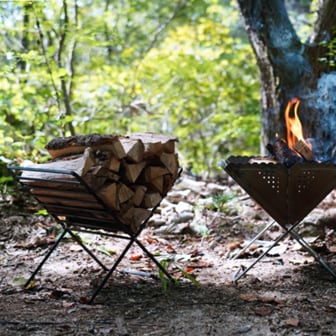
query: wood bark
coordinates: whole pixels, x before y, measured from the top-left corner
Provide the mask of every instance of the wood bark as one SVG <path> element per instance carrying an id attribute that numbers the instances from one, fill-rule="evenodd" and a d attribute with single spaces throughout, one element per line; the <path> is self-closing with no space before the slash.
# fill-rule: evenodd
<path id="1" fill-rule="evenodd" d="M 285 137 L 284 109 L 289 100 L 294 97 L 298 97 L 301 101 L 299 114 L 306 137 L 317 139 L 325 144 L 326 153 L 331 155 L 336 145 L 336 123 L 335 119 L 336 107 L 335 91 L 336 87 L 336 75 L 328 62 L 321 62 L 322 57 L 328 59 L 326 44 L 335 38 L 336 13 L 336 2 L 332 0 L 320 0 L 317 15 L 317 19 L 310 37 L 307 42 L 302 42 L 297 35 L 289 18 L 284 0 L 237 0 L 238 6 L 244 21 L 247 34 L 254 51 L 260 71 L 261 86 L 262 134 L 261 152 L 265 153 L 266 145 L 274 140 L 275 134 L 281 137 Z"/>

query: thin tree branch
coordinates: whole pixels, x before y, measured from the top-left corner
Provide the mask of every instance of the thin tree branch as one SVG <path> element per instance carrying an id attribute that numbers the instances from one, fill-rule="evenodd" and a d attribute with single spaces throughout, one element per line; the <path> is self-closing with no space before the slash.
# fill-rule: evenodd
<path id="1" fill-rule="evenodd" d="M 134 77 L 135 78 L 142 62 L 145 58 L 145 57 L 156 44 L 158 41 L 159 37 L 163 32 L 176 17 L 180 11 L 184 9 L 188 3 L 183 0 L 178 0 L 174 9 L 172 13 L 166 20 L 166 21 L 159 25 L 155 32 L 155 33 L 152 39 L 147 47 L 143 52 L 141 57 L 139 58 L 140 60 L 135 68 Z M 132 95 L 130 96 L 134 96 L 135 88 L 135 84 L 134 82 L 132 89 Z M 135 97 L 131 97 L 131 102 L 134 98 Z"/>
<path id="2" fill-rule="evenodd" d="M 68 93 L 69 97 L 72 97 L 73 85 L 75 73 L 75 60 L 76 52 L 75 54 L 77 44 L 76 35 L 73 39 L 72 44 L 70 49 L 69 66 L 69 74 L 68 89 Z M 75 9 L 75 23 L 76 29 L 78 26 L 78 7 L 77 0 L 75 0 L 75 5 L 74 3 Z"/>
<path id="3" fill-rule="evenodd" d="M 142 58 L 155 46 L 159 38 L 159 37 L 162 33 L 168 26 L 176 17 L 181 10 L 185 8 L 186 4 L 187 3 L 182 0 L 178 0 L 175 7 L 173 12 L 172 13 L 167 19 L 167 20 L 160 25 L 159 26 L 156 30 L 152 39 L 150 43 L 144 51 L 143 53 L 143 57 Z"/>
<path id="4" fill-rule="evenodd" d="M 64 50 L 66 40 L 69 26 L 69 20 L 68 13 L 67 4 L 66 0 L 63 0 L 64 25 L 59 42 L 59 47 L 57 57 L 57 63 L 59 68 L 62 68 L 62 54 Z M 68 92 L 67 87 L 66 81 L 64 76 L 62 76 L 61 79 L 61 86 L 63 97 L 63 101 L 65 109 L 65 115 L 68 116 L 72 116 L 72 111 L 70 101 L 70 92 Z M 67 124 L 69 128 L 71 135 L 75 135 L 75 130 L 73 125 L 71 121 L 70 120 Z"/>
<path id="5" fill-rule="evenodd" d="M 47 69 L 51 82 L 54 92 L 59 113 L 61 113 L 61 107 L 60 98 L 56 84 L 54 79 L 53 74 L 49 60 L 47 54 L 47 52 L 44 46 L 43 39 L 44 37 L 40 24 L 34 5 L 33 6 L 33 10 L 36 24 L 40 41 L 43 57 L 44 57 Z"/>

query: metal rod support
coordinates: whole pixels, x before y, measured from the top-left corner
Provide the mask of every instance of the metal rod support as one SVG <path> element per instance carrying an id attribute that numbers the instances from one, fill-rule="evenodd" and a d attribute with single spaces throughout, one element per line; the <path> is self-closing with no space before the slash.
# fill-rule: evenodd
<path id="1" fill-rule="evenodd" d="M 286 237 L 289 233 L 290 232 L 286 231 L 276 239 L 273 244 L 256 259 L 245 269 L 241 273 L 241 269 L 235 274 L 233 279 L 235 283 L 236 282 L 242 277 L 256 264 L 272 250 L 280 241 Z"/>
<path id="2" fill-rule="evenodd" d="M 24 285 L 24 288 L 28 288 L 30 283 L 34 279 L 36 275 L 40 270 L 50 256 L 57 247 L 66 234 L 69 230 L 68 229 L 64 229 L 63 231 L 55 242 L 49 250 L 48 252 L 35 270 L 27 281 Z"/>
<path id="3" fill-rule="evenodd" d="M 272 221 L 267 225 L 245 246 L 240 250 L 239 250 L 237 254 L 232 257 L 231 259 L 234 260 L 236 259 L 246 251 L 254 242 L 266 232 L 269 228 L 275 224 L 275 221 Z"/>
<path id="4" fill-rule="evenodd" d="M 310 255 L 314 257 L 314 258 L 327 272 L 331 274 L 331 275 L 336 281 L 336 274 L 335 270 L 331 268 L 325 260 L 315 251 L 314 251 L 308 243 L 294 230 L 293 229 L 290 233 L 291 236 L 307 251 Z"/>
<path id="5" fill-rule="evenodd" d="M 109 271 L 105 276 L 103 280 L 93 294 L 90 299 L 88 303 L 91 305 L 98 294 L 102 289 L 117 267 L 128 251 L 134 242 L 134 239 L 131 239 L 130 241 L 122 252 Z"/>
<path id="6" fill-rule="evenodd" d="M 95 255 L 91 250 L 87 248 L 85 244 L 81 241 L 81 239 L 76 236 L 71 230 L 68 230 L 69 233 L 72 237 L 94 260 L 106 271 L 110 270 L 95 256 Z"/>

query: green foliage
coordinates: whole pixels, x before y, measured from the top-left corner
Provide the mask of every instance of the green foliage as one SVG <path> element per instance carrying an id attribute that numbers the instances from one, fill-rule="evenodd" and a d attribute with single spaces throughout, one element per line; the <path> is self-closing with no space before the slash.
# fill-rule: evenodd
<path id="1" fill-rule="evenodd" d="M 335 37 L 333 38 L 329 41 L 324 41 L 320 44 L 327 49 L 323 57 L 319 58 L 322 63 L 326 63 L 333 69 L 335 69 L 336 67 L 336 29 L 335 27 L 333 34 Z"/>
<path id="2" fill-rule="evenodd" d="M 178 136 L 181 162 L 184 167 L 189 167 L 196 173 L 209 172 L 216 168 L 218 159 L 229 154 L 252 154 L 258 151 L 260 139 L 259 93 L 257 68 L 250 48 L 245 36 L 241 34 L 238 13 L 229 1 L 205 0 L 183 0 L 174 2 L 135 0 L 126 0 L 118 2 L 91 0 L 76 2 L 52 0 L 44 2 L 12 2 L 0 3 L 0 48 L 1 52 L 0 103 L 0 155 L 20 162 L 25 159 L 44 161 L 48 156 L 43 146 L 53 137 L 80 133 L 85 134 L 95 132 L 121 134 L 137 131 L 152 131 L 172 134 Z"/>
<path id="3" fill-rule="evenodd" d="M 225 208 L 225 204 L 229 201 L 233 199 L 235 195 L 234 195 L 231 193 L 224 193 L 220 195 L 215 195 L 213 198 L 213 202 L 215 209 L 221 212 L 224 212 Z"/>
<path id="4" fill-rule="evenodd" d="M 196 26 L 180 26 L 169 34 L 160 47 L 150 52 L 142 63 L 140 74 L 143 86 L 147 89 L 141 93 L 151 105 L 152 119 L 156 119 L 158 125 L 165 119 L 164 131 L 175 134 L 180 138 L 180 148 L 188 148 L 183 153 L 185 164 L 191 166 L 197 173 L 206 167 L 209 169 L 215 166 L 221 155 L 232 153 L 248 154 L 257 151 L 259 142 L 258 87 L 257 73 L 255 65 L 252 61 L 246 62 L 246 55 L 251 55 L 251 50 L 238 39 L 230 36 L 228 28 L 209 19 L 202 18 Z"/>

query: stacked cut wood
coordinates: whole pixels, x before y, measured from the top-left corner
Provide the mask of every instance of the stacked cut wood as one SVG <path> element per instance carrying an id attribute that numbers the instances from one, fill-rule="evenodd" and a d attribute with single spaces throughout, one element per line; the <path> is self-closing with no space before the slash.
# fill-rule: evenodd
<path id="1" fill-rule="evenodd" d="M 172 187 L 179 173 L 178 157 L 175 146 L 177 138 L 165 135 L 152 133 L 134 133 L 127 136 L 116 136 L 93 134 L 92 135 L 55 138 L 47 144 L 46 148 L 52 158 L 51 162 L 39 165 L 43 168 L 72 170 L 79 174 L 113 212 L 121 222 L 127 225 L 138 226 L 150 215 L 152 209 L 157 206 Z"/>

